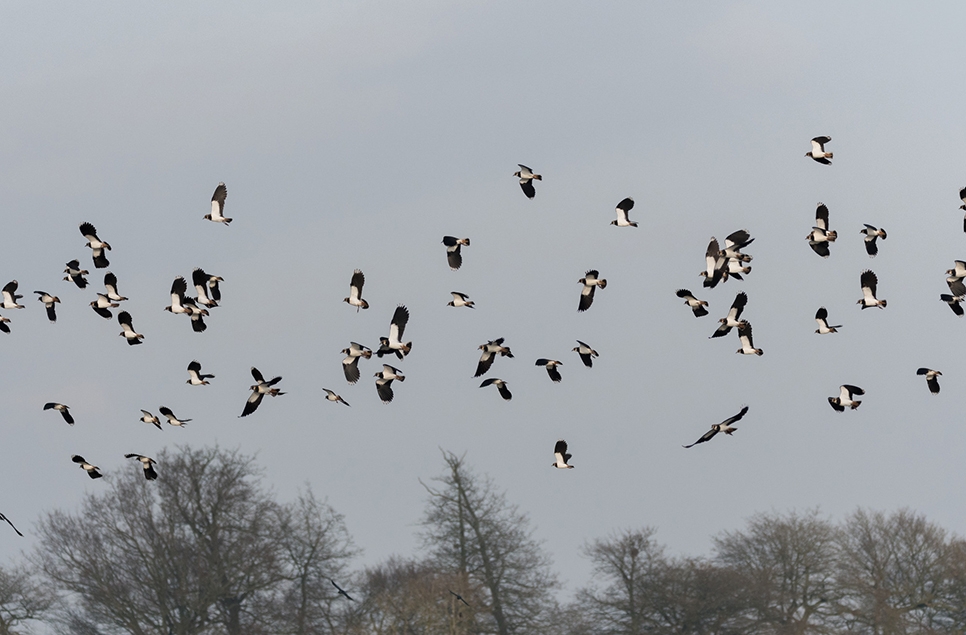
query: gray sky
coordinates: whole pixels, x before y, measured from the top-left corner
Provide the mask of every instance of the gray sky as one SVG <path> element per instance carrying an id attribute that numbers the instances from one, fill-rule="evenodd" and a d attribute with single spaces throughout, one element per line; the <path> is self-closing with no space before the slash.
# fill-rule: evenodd
<path id="1" fill-rule="evenodd" d="M 966 533 L 961 406 L 966 366 L 959 352 L 966 324 L 939 301 L 946 269 L 966 255 L 957 191 L 965 184 L 964 7 L 821 2 L 789 7 L 766 3 L 288 3 L 49 3 L 6 7 L 0 27 L 0 194 L 5 220 L 0 283 L 17 278 L 27 309 L 7 312 L 13 332 L 0 338 L 3 369 L 2 509 L 29 534 L 42 510 L 77 507 L 86 493 L 104 490 L 68 460 L 76 452 L 110 472 L 141 469 L 123 453 L 155 454 L 165 446 L 218 444 L 257 454 L 273 487 L 286 499 L 306 482 L 343 515 L 368 564 L 413 551 L 426 493 L 418 482 L 440 474 L 440 448 L 462 453 L 528 513 L 571 590 L 586 582 L 590 566 L 575 554 L 584 542 L 620 528 L 653 525 L 674 553 L 706 554 L 713 533 L 738 528 L 753 512 L 816 507 L 838 518 L 859 505 L 888 509 L 910 506 L 956 532 Z M 347 386 L 338 353 L 353 339 L 375 348 L 397 304 L 408 305 L 413 354 L 397 365 L 408 375 L 390 406 L 378 401 L 371 376 L 381 365 L 363 359 L 361 382 Z M 86 306 L 103 287 L 76 226 L 85 220 L 114 246 L 109 259 L 144 345 L 126 347 L 116 321 L 102 320 Z M 193 334 L 185 318 L 164 313 L 171 281 L 198 266 L 225 278 L 223 306 L 213 310 L 205 334 Z M 705 291 L 698 276 L 708 239 L 743 227 L 754 234 L 752 274 Z M 738 339 L 707 340 L 739 290 L 745 290 L 760 358 L 735 355 Z M 489 374 L 507 380 L 515 398 L 508 403 L 473 377 L 482 342 L 504 336 L 516 359 L 499 359 Z M 282 380 L 284 395 L 241 420 L 252 365 Z M 805 242 L 818 200 L 827 203 L 840 238 L 825 261 Z M 734 437 L 681 449 L 745 404 L 751 408 Z M 577 314 L 578 279 L 592 267 L 610 282 L 587 313 Z M 872 267 L 888 309 L 860 311 L 859 273 Z M 845 382 L 868 391 L 859 411 L 835 414 L 826 401 Z M 354 267 L 364 270 L 370 310 L 359 313 L 341 302 Z M 163 403 L 194 422 L 160 432 L 137 419 Z M 202 220 L 217 182 L 228 184 L 228 228 Z M 471 237 L 460 272 L 449 271 L 440 239 L 446 234 Z M 521 162 L 545 175 L 532 202 L 524 197 L 512 174 Z M 834 166 L 822 166 L 802 156 L 820 133 L 833 137 Z M 76 257 L 93 273 L 87 291 L 61 281 L 63 264 Z M 862 222 L 884 227 L 890 234 L 872 261 L 861 246 Z M 673 292 L 684 286 L 710 302 L 711 316 L 696 320 Z M 632 195 L 639 229 L 611 227 L 615 203 Z M 194 358 L 217 377 L 209 387 L 189 387 L 185 367 Z M 550 469 L 556 439 L 569 441 L 575 471 Z M 943 370 L 941 395 L 932 397 L 915 371 L 921 365 Z M 813 314 L 823 304 L 842 333 L 816 336 Z M 34 289 L 57 293 L 59 321 L 49 324 Z M 602 354 L 590 370 L 571 351 L 580 338 Z M 11 558 L 34 543 L 10 534 L 0 541 L 0 554 Z M 552 384 L 534 359 L 560 358 L 563 383 Z M 49 400 L 71 405 L 75 428 L 41 407 Z M 477 311 L 446 307 L 453 289 L 471 294 Z M 340 392 L 352 408 L 323 401 L 323 385 Z"/>

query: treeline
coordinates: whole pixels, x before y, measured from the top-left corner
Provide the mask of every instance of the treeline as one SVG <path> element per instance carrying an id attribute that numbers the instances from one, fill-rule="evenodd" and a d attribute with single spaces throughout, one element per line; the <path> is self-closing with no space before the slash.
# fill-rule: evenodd
<path id="1" fill-rule="evenodd" d="M 443 474 L 429 483 L 421 532 L 422 550 L 417 558 L 393 558 L 373 567 L 354 571 L 351 561 L 359 553 L 337 512 L 306 490 L 292 502 L 280 503 L 265 486 L 254 458 L 223 449 L 183 449 L 158 456 L 165 473 L 152 483 L 133 472 L 115 477 L 104 492 L 87 497 L 78 512 L 49 511 L 38 524 L 39 546 L 21 566 L 0 570 L 0 633 L 56 632 L 77 635 L 417 635 L 512 634 L 599 635 L 686 634 L 690 635 L 917 634 L 966 632 L 966 542 L 907 509 L 890 514 L 860 510 L 836 524 L 815 513 L 763 514 L 751 518 L 743 530 L 717 535 L 710 557 L 669 557 L 648 528 L 621 531 L 585 545 L 582 555 L 593 564 L 593 578 L 565 605 L 555 599 L 559 584 L 548 556 L 534 537 L 528 520 L 487 477 L 474 473 L 457 454 L 445 453 Z"/>

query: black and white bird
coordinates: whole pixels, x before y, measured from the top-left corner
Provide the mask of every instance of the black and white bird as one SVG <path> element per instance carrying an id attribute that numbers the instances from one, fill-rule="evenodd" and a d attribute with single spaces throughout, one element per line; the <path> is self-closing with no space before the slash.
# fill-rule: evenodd
<path id="1" fill-rule="evenodd" d="M 820 307 L 815 314 L 815 320 L 819 327 L 814 333 L 821 334 L 838 333 L 837 329 L 843 327 L 841 325 L 830 326 L 828 322 L 828 313 L 826 307 Z"/>
<path id="2" fill-rule="evenodd" d="M 326 400 L 334 402 L 342 403 L 348 407 L 349 405 L 341 396 L 337 394 L 333 391 L 323 387 L 323 390 L 326 394 Z"/>
<path id="3" fill-rule="evenodd" d="M 503 346 L 504 338 L 498 338 L 479 346 L 478 349 L 483 351 L 476 370 L 474 377 L 479 377 L 486 373 L 490 368 L 498 355 L 504 357 L 508 357 L 512 359 L 513 355 L 509 347 Z"/>
<path id="4" fill-rule="evenodd" d="M 829 230 L 829 211 L 826 205 L 820 202 L 816 209 L 815 225 L 806 237 L 809 245 L 815 253 L 827 259 L 830 255 L 829 244 L 837 239 L 837 232 Z"/>
<path id="5" fill-rule="evenodd" d="M 106 294 L 108 298 L 115 302 L 119 302 L 128 300 L 128 298 L 120 295 L 117 290 L 117 277 L 111 272 L 107 272 L 104 277 L 104 285 L 107 292 Z"/>
<path id="6" fill-rule="evenodd" d="M 528 199 L 534 199 L 536 192 L 532 180 L 542 180 L 542 176 L 538 174 L 534 174 L 530 168 L 522 164 L 518 164 L 520 170 L 514 173 L 514 176 L 518 177 L 521 188 Z"/>
<path id="7" fill-rule="evenodd" d="M 462 263 L 461 246 L 470 246 L 470 238 L 457 238 L 453 236 L 444 236 L 442 242 L 446 247 L 448 265 L 454 271 L 460 269 Z"/>
<path id="8" fill-rule="evenodd" d="M 11 527 L 16 532 L 19 537 L 25 537 L 16 527 L 4 514 L 0 513 L 0 520 L 7 522 Z"/>
<path id="9" fill-rule="evenodd" d="M 917 370 L 917 375 L 925 376 L 928 388 L 932 394 L 939 394 L 940 390 L 940 386 L 937 377 L 943 374 L 939 371 L 923 367 Z"/>
<path id="10" fill-rule="evenodd" d="M 110 309 L 120 307 L 118 303 L 111 301 L 109 297 L 105 294 L 97 293 L 97 299 L 90 303 L 91 308 L 99 315 L 106 319 L 110 319 L 114 317 Z"/>
<path id="11" fill-rule="evenodd" d="M 878 251 L 877 239 L 880 238 L 885 241 L 888 235 L 884 229 L 880 229 L 868 224 L 864 224 L 864 229 L 859 231 L 864 235 L 864 243 L 867 253 L 870 257 L 874 257 L 877 255 Z"/>
<path id="12" fill-rule="evenodd" d="M 578 346 L 572 349 L 573 351 L 578 353 L 584 365 L 590 369 L 593 365 L 593 358 L 600 355 L 589 345 L 577 339 Z"/>
<path id="13" fill-rule="evenodd" d="M 208 274 L 208 283 L 207 281 L 208 291 L 207 296 L 216 303 L 221 302 L 221 296 L 219 283 L 224 281 L 223 277 L 215 275 Z"/>
<path id="14" fill-rule="evenodd" d="M 160 421 L 158 418 L 148 411 L 141 409 L 142 416 L 139 420 L 143 422 L 152 424 L 160 430 L 162 429 Z"/>
<path id="15" fill-rule="evenodd" d="M 209 296 L 210 284 L 214 280 L 216 288 L 219 281 L 223 280 L 219 277 L 210 275 L 201 268 L 195 268 L 192 272 L 192 284 L 194 285 L 197 295 L 196 302 L 207 308 L 218 307 L 218 302 L 214 298 Z"/>
<path id="16" fill-rule="evenodd" d="M 25 307 L 16 301 L 24 297 L 16 293 L 18 286 L 17 280 L 12 280 L 5 285 L 0 292 L 2 295 L 2 302 L 0 302 L 0 308 L 5 309 L 22 309 Z"/>
<path id="17" fill-rule="evenodd" d="M 722 337 L 730 333 L 732 329 L 740 326 L 746 322 L 739 319 L 747 303 L 747 295 L 743 292 L 739 292 L 736 296 L 726 317 L 719 319 L 720 326 L 716 330 L 708 339 Z"/>
<path id="18" fill-rule="evenodd" d="M 365 276 L 361 270 L 355 269 L 350 281 L 350 295 L 343 300 L 347 303 L 357 308 L 357 312 L 361 309 L 369 309 L 369 303 L 361 297 L 365 280 Z"/>
<path id="19" fill-rule="evenodd" d="M 182 300 L 183 306 L 190 318 L 191 327 L 194 332 L 203 332 L 208 328 L 203 318 L 209 315 L 209 310 L 199 307 L 196 303 L 194 298 L 186 297 Z"/>
<path id="20" fill-rule="evenodd" d="M 704 277 L 703 286 L 707 288 L 715 288 L 719 282 L 727 279 L 730 269 L 728 265 L 729 260 L 720 249 L 719 244 L 716 238 L 712 237 L 709 242 L 706 252 L 706 264 L 705 269 L 698 274 Z"/>
<path id="21" fill-rule="evenodd" d="M 725 238 L 724 244 L 723 255 L 731 261 L 737 261 L 743 263 L 749 262 L 753 259 L 751 255 L 742 253 L 740 250 L 752 243 L 755 239 L 750 234 L 747 230 L 743 229 L 732 233 Z"/>
<path id="22" fill-rule="evenodd" d="M 52 323 L 56 323 L 56 317 L 55 304 L 61 302 L 59 298 L 43 291 L 34 291 L 34 293 L 38 294 L 38 300 L 44 304 L 49 321 Z"/>
<path id="23" fill-rule="evenodd" d="M 208 379 L 216 378 L 214 374 L 205 374 L 201 373 L 202 365 L 196 360 L 192 360 L 187 367 L 189 378 L 186 383 L 193 386 L 209 385 L 210 383 Z"/>
<path id="24" fill-rule="evenodd" d="M 596 270 L 589 270 L 585 273 L 585 277 L 578 280 L 583 286 L 578 306 L 578 312 L 583 312 L 590 308 L 594 299 L 595 289 L 598 287 L 602 289 L 606 287 L 607 283 L 606 279 L 599 278 L 599 272 Z"/>
<path id="25" fill-rule="evenodd" d="M 184 424 L 193 420 L 185 418 L 180 419 L 175 415 L 171 409 L 165 406 L 161 406 L 159 410 L 162 415 L 166 417 L 168 424 L 173 426 L 180 427 L 184 426 Z"/>
<path id="26" fill-rule="evenodd" d="M 188 314 L 189 310 L 185 308 L 184 303 L 187 290 L 187 283 L 183 277 L 177 276 L 173 282 L 170 290 L 171 300 L 171 305 L 163 309 L 174 314 Z"/>
<path id="27" fill-rule="evenodd" d="M 391 385 L 395 379 L 401 382 L 405 381 L 405 377 L 400 370 L 387 364 L 383 364 L 383 369 L 373 375 L 377 378 L 375 383 L 378 395 L 384 403 L 388 403 L 392 402 L 394 395 Z"/>
<path id="28" fill-rule="evenodd" d="M 468 295 L 458 292 L 453 291 L 451 294 L 453 298 L 446 306 L 459 307 L 464 307 L 475 308 L 474 301 L 470 300 Z"/>
<path id="29" fill-rule="evenodd" d="M 334 580 L 330 579 L 331 584 L 337 589 L 338 595 L 342 596 L 351 601 L 356 601 L 351 597 L 350 597 L 348 593 L 339 586 Z"/>
<path id="30" fill-rule="evenodd" d="M 504 380 L 497 378 L 488 378 L 481 383 L 480 388 L 492 385 L 496 385 L 502 398 L 505 400 L 512 400 L 512 395 L 508 388 L 506 383 Z"/>
<path id="31" fill-rule="evenodd" d="M 562 365 L 562 362 L 555 360 L 544 358 L 538 358 L 535 363 L 536 366 L 543 366 L 545 367 L 550 378 L 554 382 L 561 382 L 562 377 L 557 369 L 558 366 Z"/>
<path id="32" fill-rule="evenodd" d="M 712 425 L 710 430 L 692 444 L 683 446 L 685 448 L 690 448 L 698 444 L 710 441 L 717 433 L 722 432 L 730 436 L 738 429 L 733 424 L 740 420 L 749 410 L 749 406 L 744 406 L 739 413 L 717 424 Z"/>
<path id="33" fill-rule="evenodd" d="M 65 422 L 70 425 L 74 425 L 75 421 L 69 411 L 69 406 L 59 403 L 49 402 L 44 405 L 43 409 L 46 410 L 52 409 L 60 412 Z"/>
<path id="34" fill-rule="evenodd" d="M 956 260 L 953 268 L 946 271 L 946 275 L 960 278 L 966 278 L 966 261 Z"/>
<path id="35" fill-rule="evenodd" d="M 676 292 L 677 297 L 684 299 L 686 305 L 690 307 L 695 317 L 700 317 L 708 315 L 708 311 L 705 307 L 709 306 L 707 301 L 699 300 L 698 301 L 688 289 L 678 289 Z"/>
<path id="36" fill-rule="evenodd" d="M 211 203 L 211 212 L 203 217 L 210 221 L 223 223 L 227 227 L 233 219 L 224 216 L 224 208 L 227 195 L 227 189 L 225 183 L 220 182 L 217 186 L 212 196 Z"/>
<path id="37" fill-rule="evenodd" d="M 412 342 L 403 343 L 402 339 L 409 317 L 408 309 L 403 305 L 399 305 L 395 310 L 391 321 L 389 334 L 389 338 L 383 337 L 380 338 L 380 347 L 376 350 L 376 355 L 380 358 L 387 354 L 395 354 L 400 361 L 411 352 Z"/>
<path id="38" fill-rule="evenodd" d="M 87 287 L 88 282 L 84 276 L 89 274 L 89 272 L 80 268 L 79 260 L 75 259 L 68 262 L 64 271 L 67 275 L 64 279 L 64 281 L 71 281 L 79 288 L 83 289 Z"/>
<path id="39" fill-rule="evenodd" d="M 743 323 L 737 327 L 738 335 L 741 346 L 742 347 L 735 352 L 738 353 L 748 355 L 755 355 L 759 356 L 763 355 L 763 349 L 755 348 L 753 344 L 752 328 L 750 323 L 744 320 Z"/>
<path id="40" fill-rule="evenodd" d="M 635 205 L 633 198 L 628 197 L 619 202 L 616 207 L 617 219 L 611 222 L 610 224 L 620 227 L 638 227 L 638 223 L 630 220 L 629 217 L 629 212 Z"/>
<path id="41" fill-rule="evenodd" d="M 572 458 L 572 454 L 567 453 L 568 446 L 565 440 L 560 439 L 555 443 L 554 452 L 555 460 L 552 466 L 561 469 L 573 469 L 574 465 L 569 465 L 568 461 Z"/>
<path id="42" fill-rule="evenodd" d="M 129 453 L 124 455 L 127 458 L 133 458 L 138 460 L 141 464 L 145 478 L 148 480 L 154 480 L 159 476 L 153 466 L 156 462 L 154 459 L 146 456 L 134 453 Z"/>
<path id="43" fill-rule="evenodd" d="M 853 397 L 857 395 L 864 395 L 865 391 L 861 388 L 853 385 L 842 385 L 840 388 L 840 393 L 838 397 L 828 397 L 828 401 L 833 409 L 839 412 L 844 412 L 846 408 L 857 409 L 862 402 L 854 400 Z"/>
<path id="44" fill-rule="evenodd" d="M 92 479 L 101 478 L 103 475 L 99 472 L 100 468 L 88 462 L 82 457 L 78 455 L 72 455 L 71 460 L 76 463 L 87 472 L 88 476 Z"/>
<path id="45" fill-rule="evenodd" d="M 743 280 L 743 276 L 751 272 L 751 266 L 743 265 L 741 261 L 733 259 L 728 259 L 728 278 L 733 278 L 740 281 Z"/>
<path id="46" fill-rule="evenodd" d="M 964 315 L 964 310 L 960 303 L 964 300 L 964 298 L 950 295 L 948 294 L 941 294 L 940 299 L 949 305 L 951 310 L 958 316 L 961 317 Z"/>
<path id="47" fill-rule="evenodd" d="M 811 150 L 804 155 L 818 162 L 823 164 L 830 165 L 834 153 L 825 151 L 824 146 L 832 140 L 829 136 L 819 136 L 811 139 Z"/>
<path id="48" fill-rule="evenodd" d="M 946 278 L 947 284 L 952 295 L 956 297 L 963 298 L 966 294 L 966 285 L 964 283 L 962 278 L 951 275 Z"/>
<path id="49" fill-rule="evenodd" d="M 95 227 L 90 222 L 84 222 L 79 227 L 80 232 L 87 240 L 86 246 L 91 248 L 93 261 L 95 268 L 106 268 L 110 265 L 105 252 L 111 250 L 111 246 L 98 238 Z"/>
<path id="50" fill-rule="evenodd" d="M 371 358 L 373 352 L 368 347 L 354 342 L 350 342 L 350 346 L 340 351 L 346 356 L 342 361 L 343 368 L 346 379 L 349 384 L 354 384 L 360 379 L 360 372 L 358 366 L 359 359 L 363 357 L 367 359 Z"/>
<path id="51" fill-rule="evenodd" d="M 880 300 L 876 298 L 877 276 L 870 270 L 865 270 L 860 277 L 860 282 L 863 294 L 863 298 L 857 301 L 863 310 L 872 307 L 885 308 L 887 304 L 887 300 Z"/>
<path id="52" fill-rule="evenodd" d="M 251 369 L 251 374 L 257 383 L 249 387 L 252 393 L 247 400 L 240 417 L 244 417 L 250 415 L 257 409 L 265 395 L 273 397 L 286 394 L 273 386 L 282 380 L 281 376 L 274 377 L 273 379 L 266 381 L 261 373 L 254 365 Z"/>
<path id="53" fill-rule="evenodd" d="M 133 326 L 132 318 L 129 312 L 123 311 L 118 314 L 118 321 L 123 331 L 118 334 L 124 337 L 129 345 L 136 345 L 141 344 L 144 337 L 144 335 L 136 332 Z"/>

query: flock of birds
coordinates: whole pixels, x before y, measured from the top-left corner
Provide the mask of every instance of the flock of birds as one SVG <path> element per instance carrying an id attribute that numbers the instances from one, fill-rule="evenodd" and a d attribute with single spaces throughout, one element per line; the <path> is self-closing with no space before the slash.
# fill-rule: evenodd
<path id="1" fill-rule="evenodd" d="M 190 276 L 195 295 L 189 295 L 188 283 L 182 275 L 175 278 L 170 289 L 170 305 L 164 309 L 172 314 L 188 316 L 193 332 L 202 333 L 208 328 L 204 318 L 223 301 L 219 284 L 225 280 L 196 267 Z M 732 278 L 739 280 L 750 273 L 752 256 L 742 251 L 756 240 L 743 228 L 728 235 L 721 244 L 712 236 L 705 254 L 705 268 L 700 272 L 704 288 L 714 288 Z M 413 342 L 403 340 L 410 315 L 407 307 L 399 304 L 392 315 L 387 336 L 380 337 L 377 350 L 353 341 L 343 351 L 342 367 L 347 384 L 354 385 L 361 379 L 360 360 L 390 356 L 401 362 L 411 353 Z M 762 356 L 763 350 L 754 346 L 752 324 L 742 317 L 748 302 L 747 293 L 739 292 L 710 338 L 726 337 L 735 329 L 740 345 L 737 354 Z M 814 225 L 805 238 L 815 254 L 827 259 L 838 233 L 830 228 L 828 206 L 818 203 Z M 257 411 L 266 396 L 275 397 L 287 394 L 278 387 L 281 375 L 268 379 L 255 367 L 250 368 L 255 382 L 239 416 L 246 417 Z M 103 318 L 113 319 L 113 311 L 129 298 L 119 294 L 117 277 L 108 270 L 103 279 L 104 291 L 89 303 L 93 311 Z M 939 296 L 959 317 L 965 313 L 961 304 L 966 298 L 966 261 L 955 261 L 954 267 L 946 272 L 950 293 Z M 78 226 L 87 243 L 95 270 L 108 268 L 111 245 L 99 238 L 95 226 L 86 221 Z M 514 356 L 502 337 L 478 346 L 481 353 L 474 378 L 487 375 L 498 358 Z M 374 375 L 376 394 L 384 404 L 394 400 L 393 384 L 407 379 L 401 370 L 386 362 Z M 583 313 L 592 307 L 597 289 L 604 290 L 608 282 L 593 268 L 577 281 L 581 286 L 576 310 Z M 878 279 L 873 271 L 866 270 L 860 274 L 861 297 L 857 302 L 862 309 L 887 307 L 887 300 L 877 298 Z M 838 396 L 827 397 L 831 407 L 839 412 L 858 408 L 865 391 L 857 386 L 843 383 Z M 358 311 L 369 309 L 369 303 L 363 296 L 366 275 L 357 268 L 349 280 L 349 295 L 343 301 Z M 712 440 L 719 432 L 731 436 L 749 409 L 745 404 L 739 413 L 713 426 L 686 449 Z M 211 210 L 204 219 L 227 226 L 234 220 L 223 215 L 228 193 L 225 183 L 219 183 L 211 197 Z M 459 271 L 463 262 L 462 248 L 471 246 L 470 238 L 442 237 L 448 267 Z M 130 346 L 141 344 L 145 336 L 135 330 L 131 314 L 123 309 L 117 315 L 121 335 Z M 527 199 L 536 197 L 535 183 L 543 177 L 521 163 L 515 175 Z M 865 248 L 870 258 L 878 255 L 878 239 L 887 240 L 886 230 L 866 224 L 861 231 Z M 1 287 L 0 310 L 23 309 L 16 279 Z M 64 280 L 86 290 L 90 273 L 75 259 L 66 263 Z M 811 140 L 811 149 L 805 156 L 829 166 L 834 155 L 824 148 L 832 139 L 826 135 Z M 709 303 L 696 297 L 688 288 L 675 291 L 697 318 L 707 316 Z M 614 227 L 638 227 L 629 217 L 635 201 L 628 197 L 617 203 Z M 194 359 L 187 367 L 189 386 L 205 386 L 216 376 L 202 372 L 201 364 Z M 37 300 L 44 305 L 49 322 L 57 321 L 56 306 L 62 300 L 49 292 L 37 290 Z M 553 468 L 572 469 L 566 441 L 560 439 L 555 443 Z M 124 455 L 139 462 L 146 480 L 154 480 L 158 476 L 153 458 L 135 452 Z M 815 314 L 818 335 L 834 334 L 841 325 L 830 325 L 826 307 L 820 307 Z M 539 357 L 534 364 L 545 368 L 551 381 L 561 382 L 560 360 Z M 591 368 L 598 352 L 579 339 L 574 350 L 586 367 Z M 479 387 L 495 386 L 503 400 L 513 399 L 506 381 L 498 377 L 487 377 Z M 925 378 L 930 392 L 938 395 L 940 371 L 922 367 L 916 372 Z M 474 302 L 465 292 L 453 291 L 449 307 L 475 309 Z M 103 476 L 99 467 L 76 454 L 71 459 L 93 479 Z M 68 425 L 76 423 L 67 404 L 48 402 L 43 409 L 58 411 Z M 158 409 L 169 425 L 181 427 L 192 420 L 178 417 L 167 405 Z M 162 429 L 161 420 L 146 409 L 139 420 Z M 335 390 L 323 388 L 326 400 L 350 406 Z M 0 331 L 11 333 L 10 319 L 0 315 Z M 959 192 L 966 211 L 966 187 Z M 0 520 L 13 524 L 0 513 Z"/>

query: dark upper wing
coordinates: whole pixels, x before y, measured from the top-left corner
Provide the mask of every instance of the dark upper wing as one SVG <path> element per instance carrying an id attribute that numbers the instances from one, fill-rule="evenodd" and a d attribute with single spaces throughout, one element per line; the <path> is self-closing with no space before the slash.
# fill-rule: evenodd
<path id="1" fill-rule="evenodd" d="M 479 377 L 486 373 L 492 365 L 495 359 L 496 355 L 488 351 L 484 350 L 479 361 L 475 376 L 473 377 Z"/>
<path id="2" fill-rule="evenodd" d="M 850 394 L 850 398 L 852 395 L 864 395 L 865 391 L 861 388 L 853 385 L 842 385 Z"/>
<path id="3" fill-rule="evenodd" d="M 342 363 L 345 376 L 348 383 L 354 384 L 359 380 L 361 376 L 358 365 L 359 357 L 345 357 Z"/>
<path id="4" fill-rule="evenodd" d="M 590 308 L 593 302 L 596 286 L 597 285 L 590 285 L 592 286 L 585 285 L 582 290 L 578 306 L 578 312 L 583 312 Z"/>
<path id="5" fill-rule="evenodd" d="M 24 536 L 14 525 L 6 516 L 1 513 L 0 514 L 0 520 L 2 520 L 8 523 L 14 530 L 17 534 L 18 536 L 22 537 Z"/>
<path id="6" fill-rule="evenodd" d="M 725 246 L 737 250 L 742 248 L 754 241 L 747 230 L 737 230 L 725 238 Z"/>
<path id="7" fill-rule="evenodd" d="M 827 320 L 828 313 L 826 307 L 821 307 L 817 311 L 815 315 L 815 320 Z"/>
<path id="8" fill-rule="evenodd" d="M 358 294 L 361 299 L 362 291 L 365 282 L 365 278 L 363 272 L 357 269 L 358 270 L 354 270 L 352 277 L 350 281 L 350 286 L 358 289 Z"/>
<path id="9" fill-rule="evenodd" d="M 747 412 L 749 410 L 749 406 L 744 406 L 739 413 L 721 422 L 721 426 L 727 426 L 740 420 Z"/>
<path id="10" fill-rule="evenodd" d="M 403 305 L 398 305 L 394 313 L 391 322 L 391 326 L 395 326 L 397 330 L 397 336 L 399 341 L 402 341 L 404 331 L 409 319 L 409 313 L 407 308 Z"/>
<path id="11" fill-rule="evenodd" d="M 745 292 L 739 292 L 736 297 L 732 305 L 732 310 L 734 314 L 730 316 L 735 320 L 738 320 L 747 302 L 747 296 Z"/>
<path id="12" fill-rule="evenodd" d="M 564 440 L 558 440 L 554 447 L 554 453 L 557 454 L 557 453 L 562 454 L 566 454 L 568 446 Z"/>
<path id="13" fill-rule="evenodd" d="M 869 288 L 872 295 L 875 296 L 876 293 L 877 279 L 876 275 L 870 270 L 866 270 L 861 274 L 860 281 L 862 288 Z"/>
<path id="14" fill-rule="evenodd" d="M 120 325 L 125 326 L 125 325 L 133 330 L 132 318 L 129 312 L 123 311 L 118 314 L 118 321 Z"/>
<path id="15" fill-rule="evenodd" d="M 813 251 L 824 258 L 830 257 L 830 250 L 828 242 L 822 241 L 824 242 L 809 242 L 809 246 L 813 249 Z"/>
<path id="16" fill-rule="evenodd" d="M 634 200 L 629 197 L 622 200 L 617 204 L 616 209 L 625 212 L 629 212 L 634 206 Z"/>
<path id="17" fill-rule="evenodd" d="M 718 430 L 713 428 L 703 435 L 703 436 L 693 443 L 682 447 L 689 448 L 701 443 L 707 442 L 717 434 Z"/>
<path id="18" fill-rule="evenodd" d="M 264 377 L 257 368 L 253 366 L 251 369 L 251 373 L 253 377 L 256 381 L 260 383 L 264 382 Z"/>
<path id="19" fill-rule="evenodd" d="M 823 145 L 831 141 L 831 138 L 827 136 L 819 136 L 812 139 L 815 142 Z"/>
<path id="20" fill-rule="evenodd" d="M 227 196 L 227 186 L 223 183 L 219 183 L 214 192 L 211 201 L 219 203 L 219 208 L 223 210 L 224 206 Z"/>
<path id="21" fill-rule="evenodd" d="M 253 391 L 246 402 L 240 417 L 244 417 L 249 415 L 257 409 L 262 399 L 263 394 L 257 391 Z"/>
<path id="22" fill-rule="evenodd" d="M 457 242 L 456 246 L 447 249 L 447 259 L 449 267 L 453 270 L 457 270 L 461 267 L 462 259 L 460 246 Z"/>
<path id="23" fill-rule="evenodd" d="M 829 211 L 827 207 L 824 203 L 819 203 L 816 210 L 816 226 L 827 231 L 829 227 Z"/>
<path id="24" fill-rule="evenodd" d="M 96 228 L 92 224 L 88 222 L 83 222 L 79 227 L 81 234 L 90 241 L 99 241 L 96 234 Z"/>
<path id="25" fill-rule="evenodd" d="M 536 193 L 535 188 L 533 184 L 532 179 L 521 179 L 520 185 L 522 190 L 528 199 L 533 199 Z"/>
<path id="26" fill-rule="evenodd" d="M 458 239 L 453 236 L 443 236 L 442 242 L 445 246 L 449 247 L 453 247 L 458 245 Z"/>
<path id="27" fill-rule="evenodd" d="M 179 276 L 173 281 L 171 289 L 171 294 L 177 294 L 183 296 L 187 291 L 187 283 L 183 277 Z"/>

